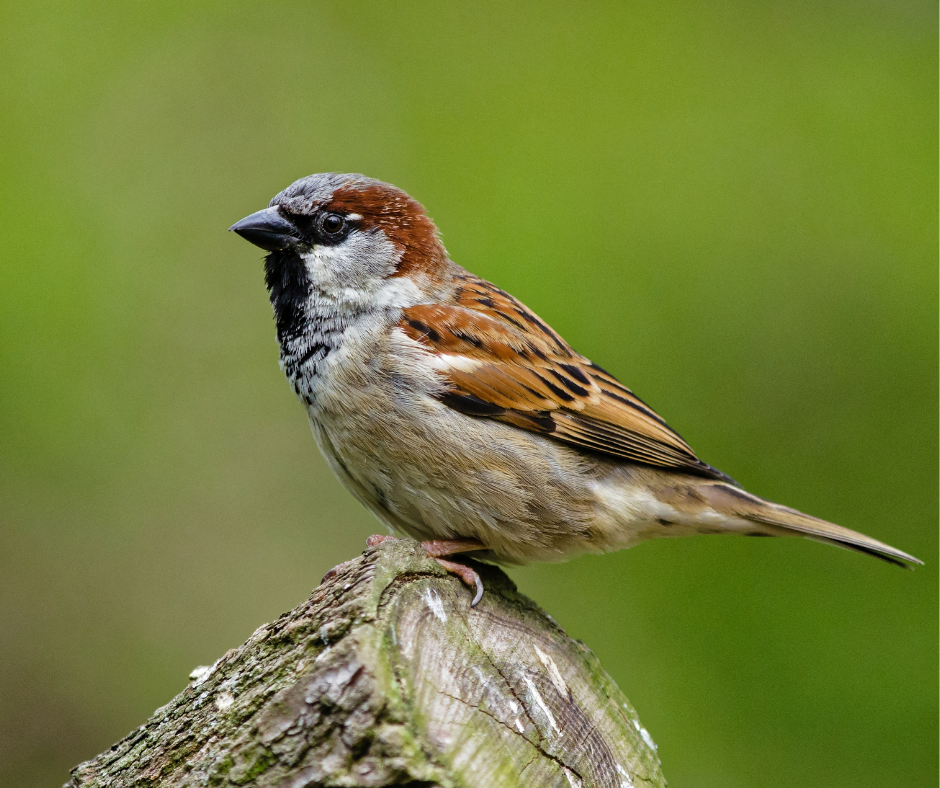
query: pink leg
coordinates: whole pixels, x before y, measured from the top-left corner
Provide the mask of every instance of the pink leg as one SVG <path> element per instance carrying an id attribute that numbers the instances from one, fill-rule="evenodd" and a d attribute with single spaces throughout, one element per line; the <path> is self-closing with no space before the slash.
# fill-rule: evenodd
<path id="1" fill-rule="evenodd" d="M 435 559 L 447 572 L 454 574 L 458 577 L 469 587 L 475 590 L 475 594 L 470 607 L 475 607 L 482 598 L 484 589 L 482 582 L 477 572 L 467 565 L 451 561 L 444 560 L 444 556 L 484 549 L 486 547 L 476 539 L 463 539 L 461 540 L 435 540 L 425 541 L 421 543 L 428 557 Z"/>
<path id="2" fill-rule="evenodd" d="M 438 558 L 445 557 L 453 554 L 485 549 L 485 547 L 480 541 L 473 539 L 463 539 L 459 540 L 437 540 L 425 541 L 421 543 L 429 557 Z"/>

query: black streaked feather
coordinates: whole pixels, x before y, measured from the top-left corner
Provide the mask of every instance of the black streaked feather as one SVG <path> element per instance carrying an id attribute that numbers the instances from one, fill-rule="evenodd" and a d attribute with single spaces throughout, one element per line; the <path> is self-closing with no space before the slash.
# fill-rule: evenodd
<path id="1" fill-rule="evenodd" d="M 585 397 L 589 395 L 589 390 L 579 385 L 566 376 L 561 374 L 556 369 L 549 368 L 548 371 L 551 374 L 569 390 L 575 394 L 575 395 Z"/>
<path id="2" fill-rule="evenodd" d="M 505 409 L 471 394 L 460 394 L 453 392 L 443 392 L 435 397 L 446 405 L 466 414 L 477 416 L 496 416 L 506 414 Z"/>
<path id="3" fill-rule="evenodd" d="M 438 332 L 421 321 L 408 319 L 407 323 L 416 330 L 420 332 L 433 342 L 437 342 L 440 341 L 440 336 Z"/>

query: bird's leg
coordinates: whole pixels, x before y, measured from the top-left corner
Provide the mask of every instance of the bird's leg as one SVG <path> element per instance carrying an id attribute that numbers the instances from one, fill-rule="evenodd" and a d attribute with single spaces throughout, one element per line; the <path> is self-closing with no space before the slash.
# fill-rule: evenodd
<path id="1" fill-rule="evenodd" d="M 484 590 L 482 582 L 477 572 L 469 566 L 452 561 L 444 560 L 444 556 L 484 549 L 486 547 L 476 539 L 464 539 L 462 540 L 435 540 L 425 541 L 421 543 L 428 557 L 433 558 L 446 571 L 456 575 L 469 587 L 475 590 L 475 594 L 470 607 L 475 607 L 482 598 Z"/>
<path id="2" fill-rule="evenodd" d="M 468 552 L 485 549 L 485 546 L 479 541 L 475 539 L 462 539 L 458 540 L 433 540 L 420 542 L 423 548 L 424 548 L 428 557 L 435 558 L 440 558 L 459 553 Z"/>
<path id="3" fill-rule="evenodd" d="M 421 542 L 427 556 L 435 560 L 446 571 L 457 576 L 470 588 L 476 591 L 470 607 L 475 607 L 481 599 L 484 591 L 482 582 L 477 572 L 469 566 L 452 561 L 444 560 L 444 557 L 460 553 L 486 549 L 482 543 L 474 539 L 465 539 L 461 540 L 432 540 Z M 397 539 L 389 535 L 372 535 L 367 540 L 367 547 L 374 547 L 386 541 Z"/>

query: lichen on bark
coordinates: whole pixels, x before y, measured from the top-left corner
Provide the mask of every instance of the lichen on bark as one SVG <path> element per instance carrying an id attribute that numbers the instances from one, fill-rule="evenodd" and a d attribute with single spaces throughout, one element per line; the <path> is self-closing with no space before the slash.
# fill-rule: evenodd
<path id="1" fill-rule="evenodd" d="M 665 785 L 655 747 L 626 698 L 584 645 L 567 637 L 556 623 L 516 589 L 500 570 L 477 564 L 488 590 L 479 606 L 470 608 L 471 592 L 426 557 L 415 541 L 386 542 L 345 564 L 304 603 L 256 631 L 245 644 L 226 653 L 142 726 L 103 754 L 75 768 L 67 788 L 166 786 L 257 786 L 364 788 L 395 786 L 455 788 L 594 788 Z"/>

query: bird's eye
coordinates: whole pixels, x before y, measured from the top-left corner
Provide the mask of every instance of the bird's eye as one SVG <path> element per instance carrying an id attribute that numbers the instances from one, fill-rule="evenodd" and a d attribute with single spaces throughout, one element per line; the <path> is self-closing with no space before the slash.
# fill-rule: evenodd
<path id="1" fill-rule="evenodd" d="M 337 214 L 329 213 L 331 214 L 326 214 L 322 221 L 321 227 L 326 234 L 335 235 L 340 232 L 341 232 L 345 225 L 345 222 L 343 217 Z"/>

